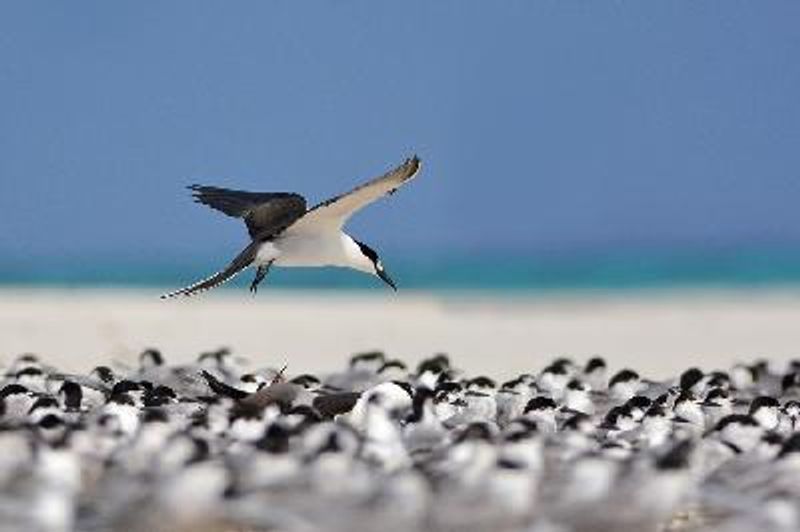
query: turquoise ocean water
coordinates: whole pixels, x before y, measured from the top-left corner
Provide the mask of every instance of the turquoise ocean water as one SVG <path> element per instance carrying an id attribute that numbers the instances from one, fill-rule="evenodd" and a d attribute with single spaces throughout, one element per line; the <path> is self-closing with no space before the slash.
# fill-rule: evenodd
<path id="1" fill-rule="evenodd" d="M 445 255 L 415 254 L 422 257 L 410 260 L 411 253 L 384 257 L 387 268 L 401 288 L 421 290 L 447 291 L 530 292 L 584 290 L 632 290 L 644 288 L 765 287 L 800 284 L 800 250 L 780 250 L 714 251 L 632 251 L 565 253 L 546 256 L 528 256 L 501 252 L 491 256 L 476 256 L 465 253 Z M 0 263 L 0 286 L 75 287 L 133 287 L 148 286 L 174 288 L 206 276 L 225 263 L 206 258 L 160 260 L 156 258 L 137 259 L 99 256 L 90 259 L 53 261 L 7 260 Z M 274 269 L 267 280 L 272 286 L 330 290 L 344 289 L 368 290 L 380 285 L 379 281 L 355 272 L 330 268 L 292 270 Z M 246 286 L 254 273 L 246 271 L 227 286 Z"/>

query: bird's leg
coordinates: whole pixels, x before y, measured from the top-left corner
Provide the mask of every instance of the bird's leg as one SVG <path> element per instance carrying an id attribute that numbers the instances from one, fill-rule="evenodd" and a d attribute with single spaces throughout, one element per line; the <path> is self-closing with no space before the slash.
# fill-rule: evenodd
<path id="1" fill-rule="evenodd" d="M 256 273 L 255 277 L 250 286 L 250 290 L 254 295 L 257 293 L 258 285 L 266 276 L 272 263 L 272 260 L 268 263 L 257 267 Z"/>

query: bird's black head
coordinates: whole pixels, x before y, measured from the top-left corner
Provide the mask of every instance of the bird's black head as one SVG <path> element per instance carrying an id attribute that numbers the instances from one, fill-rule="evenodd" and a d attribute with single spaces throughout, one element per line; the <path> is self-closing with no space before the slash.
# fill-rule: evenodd
<path id="1" fill-rule="evenodd" d="M 393 280 L 390 277 L 383 266 L 381 261 L 374 249 L 370 247 L 362 242 L 355 240 L 361 252 L 370 262 L 374 270 L 374 274 L 382 280 L 394 290 L 397 291 L 397 287 Z"/>

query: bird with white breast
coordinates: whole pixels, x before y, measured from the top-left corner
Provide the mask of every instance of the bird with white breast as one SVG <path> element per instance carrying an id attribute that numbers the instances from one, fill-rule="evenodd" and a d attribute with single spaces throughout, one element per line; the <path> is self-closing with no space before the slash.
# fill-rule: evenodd
<path id="1" fill-rule="evenodd" d="M 310 267 L 333 266 L 350 268 L 376 276 L 396 291 L 397 287 L 386 271 L 378 255 L 372 248 L 343 231 L 343 226 L 354 213 L 383 196 L 391 194 L 418 174 L 421 165 L 418 157 L 413 156 L 391 171 L 367 182 L 344 194 L 336 196 L 307 210 L 305 197 L 295 193 L 279 192 L 268 193 L 250 192 L 198 185 L 190 185 L 195 200 L 227 215 L 243 219 L 252 240 L 227 267 L 211 276 L 187 287 L 165 294 L 160 297 L 191 296 L 219 286 L 250 266 L 256 267 L 256 274 L 250 286 L 250 291 L 256 293 L 258 286 L 265 278 L 271 266 L 292 267 Z"/>

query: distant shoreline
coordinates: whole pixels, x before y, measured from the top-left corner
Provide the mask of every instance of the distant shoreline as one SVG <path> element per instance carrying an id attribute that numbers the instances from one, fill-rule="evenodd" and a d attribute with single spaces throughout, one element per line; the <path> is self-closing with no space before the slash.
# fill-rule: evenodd
<path id="1" fill-rule="evenodd" d="M 548 253 L 538 256 L 482 251 L 480 255 L 421 253 L 384 253 L 386 266 L 401 288 L 441 292 L 462 291 L 510 293 L 521 292 L 535 293 L 657 289 L 706 289 L 784 287 L 800 289 L 800 252 L 793 248 L 774 249 L 717 249 L 663 250 L 643 249 Z M 188 257 L 156 261 L 152 258 L 121 257 L 107 258 L 5 259 L 0 266 L 0 288 L 13 286 L 60 288 L 70 287 L 91 288 L 155 287 L 164 290 L 184 285 L 215 271 L 226 263 L 227 254 L 212 257 Z M 326 290 L 373 290 L 381 285 L 374 280 L 357 273 L 334 268 L 288 270 L 275 268 L 267 281 L 270 288 Z M 248 285 L 250 275 L 246 272 L 230 283 L 234 288 Z"/>

